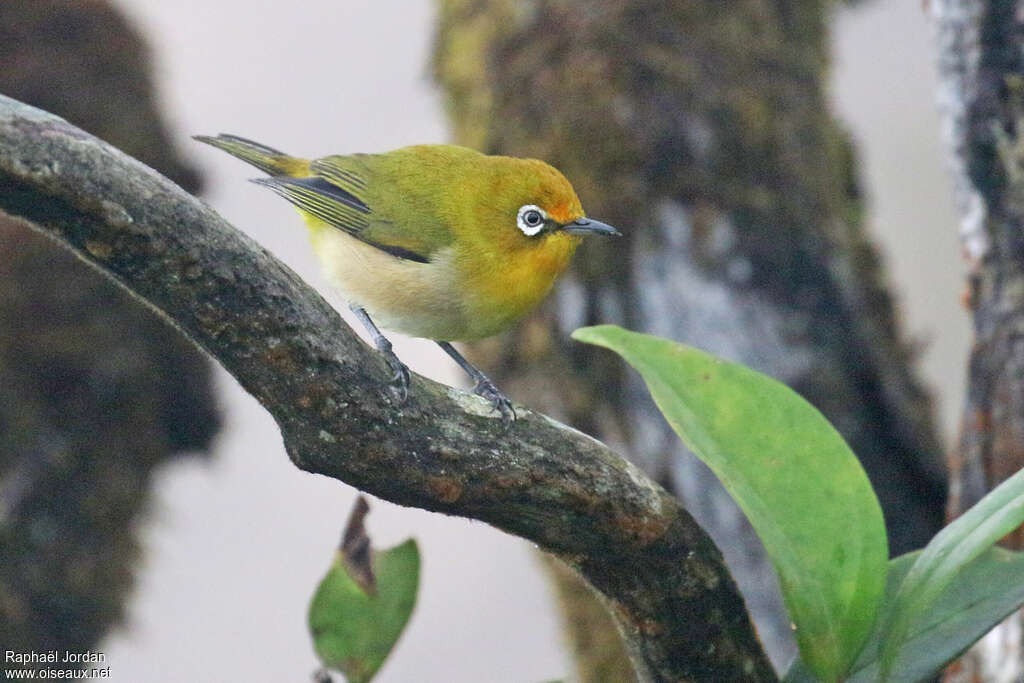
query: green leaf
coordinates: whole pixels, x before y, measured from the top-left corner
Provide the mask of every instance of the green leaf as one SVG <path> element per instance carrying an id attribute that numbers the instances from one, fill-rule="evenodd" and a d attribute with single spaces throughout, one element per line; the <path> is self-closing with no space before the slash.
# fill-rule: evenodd
<path id="1" fill-rule="evenodd" d="M 898 654 L 889 679 L 891 683 L 913 683 L 929 678 L 968 648 L 990 629 L 1024 604 L 1024 553 L 1016 553 L 998 547 L 989 549 L 963 568 L 923 616 L 912 624 L 904 646 Z M 896 607 L 896 596 L 903 581 L 920 552 L 914 552 L 890 561 L 885 598 L 876 628 L 849 675 L 846 683 L 875 683 L 881 679 L 880 648 L 886 637 L 886 625 Z M 784 678 L 784 683 L 805 683 L 816 680 L 808 674 L 801 662 L 797 660 Z"/>
<path id="2" fill-rule="evenodd" d="M 320 584 L 312 600 L 309 612 L 309 624 L 317 654 L 324 665 L 342 672 L 350 683 L 367 683 L 376 674 L 397 641 L 409 619 L 415 603 L 419 579 L 420 557 L 415 541 L 410 539 L 395 547 L 373 553 L 372 566 L 376 590 L 368 593 L 361 584 L 361 578 L 357 571 L 354 578 L 345 559 L 340 552 L 332 567 Z"/>
<path id="3" fill-rule="evenodd" d="M 819 679 L 809 672 L 806 666 L 798 655 L 782 679 L 781 683 L 820 683 Z"/>
<path id="4" fill-rule="evenodd" d="M 764 375 L 677 343 L 607 325 L 576 330 L 574 338 L 615 350 L 641 373 L 658 407 L 691 450 L 712 469 L 751 521 L 775 566 L 803 658 L 818 678 L 829 681 L 840 679 L 852 665 L 872 629 L 886 581 L 887 543 L 881 509 L 862 467 L 838 433 L 816 409 L 784 385 Z"/>
<path id="5" fill-rule="evenodd" d="M 913 624 L 920 621 L 947 589 L 964 567 L 999 540 L 1024 522 L 1024 470 L 1005 481 L 970 509 L 939 532 L 918 556 L 908 572 L 895 597 L 890 621 L 884 622 L 887 626 L 881 658 L 881 671 L 883 680 L 892 671 L 900 651 L 905 649 Z"/>

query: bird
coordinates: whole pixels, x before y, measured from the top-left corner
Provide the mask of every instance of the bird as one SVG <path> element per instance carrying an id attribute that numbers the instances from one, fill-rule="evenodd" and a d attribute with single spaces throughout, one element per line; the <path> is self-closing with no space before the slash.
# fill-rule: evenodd
<path id="1" fill-rule="evenodd" d="M 451 343 L 484 339 L 509 327 L 539 304 L 566 268 L 584 235 L 620 236 L 616 227 L 586 217 L 574 188 L 560 171 L 541 160 L 484 154 L 466 147 L 447 144 L 414 145 L 382 153 L 360 153 L 303 159 L 236 135 L 198 136 L 193 138 L 241 159 L 268 175 L 251 180 L 291 202 L 305 221 L 313 249 L 329 281 L 347 300 L 351 311 L 364 326 L 393 373 L 391 382 L 405 401 L 411 374 L 379 327 L 435 341 L 474 381 L 474 393 L 488 400 L 507 422 L 517 418 L 511 402 L 485 374 L 468 361 Z"/>

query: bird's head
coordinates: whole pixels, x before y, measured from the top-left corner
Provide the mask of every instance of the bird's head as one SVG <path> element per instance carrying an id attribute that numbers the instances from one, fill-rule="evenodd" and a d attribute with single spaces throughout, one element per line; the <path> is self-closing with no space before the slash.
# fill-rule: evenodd
<path id="1" fill-rule="evenodd" d="M 579 199 L 573 187 L 561 172 L 543 161 L 497 157 L 500 168 L 493 197 L 501 221 L 506 223 L 510 233 L 521 243 L 536 243 L 552 239 L 576 243 L 582 235 L 621 235 L 616 229 L 602 222 L 586 218 Z"/>
<path id="2" fill-rule="evenodd" d="M 448 222 L 457 234 L 458 262 L 476 310 L 486 310 L 497 321 L 496 330 L 527 313 L 549 292 L 555 281 L 567 268 L 584 234 L 619 235 L 618 231 L 606 224 L 586 218 L 580 201 L 573 187 L 561 172 L 542 161 L 498 156 L 466 155 L 470 162 L 454 185 L 460 196 L 471 200 L 460 204 L 458 219 Z"/>

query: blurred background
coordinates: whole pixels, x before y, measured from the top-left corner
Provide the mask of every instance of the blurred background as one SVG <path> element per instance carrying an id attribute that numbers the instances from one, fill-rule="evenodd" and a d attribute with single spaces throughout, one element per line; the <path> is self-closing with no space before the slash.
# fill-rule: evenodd
<path id="1" fill-rule="evenodd" d="M 438 18 L 434 2 L 399 0 L 287 3 L 120 0 L 115 3 L 149 44 L 157 101 L 173 145 L 203 176 L 203 198 L 235 226 L 251 235 L 337 304 L 319 273 L 296 217 L 287 204 L 246 181 L 254 171 L 229 157 L 190 141 L 189 135 L 227 132 L 245 136 L 300 156 L 389 149 L 412 143 L 451 141 L 453 134 L 429 66 Z M 314 586 L 326 570 L 356 492 L 336 481 L 300 472 L 290 464 L 271 418 L 224 373 L 215 368 L 212 386 L 221 423 L 209 459 L 180 459 L 159 468 L 152 481 L 154 496 L 143 518 L 135 585 L 125 619 L 99 644 L 115 681 L 304 681 L 317 666 L 305 625 L 305 611 Z M 835 10 L 827 102 L 856 145 L 868 234 L 878 242 L 904 331 L 918 349 L 920 377 L 935 397 L 938 432 L 947 443 L 954 433 L 961 401 L 968 336 L 967 316 L 960 305 L 961 269 L 951 195 L 934 106 L 933 46 L 927 20 L 917 3 L 877 0 Z M 421 593 L 411 624 L 378 679 L 382 681 L 538 681 L 570 675 L 572 667 L 549 584 L 531 545 L 480 524 L 372 501 L 368 530 L 379 547 L 416 536 L 423 554 Z M 427 341 L 396 339 L 397 353 L 416 371 L 446 383 L 463 381 L 453 364 Z M 527 393 L 512 398 L 529 403 Z"/>

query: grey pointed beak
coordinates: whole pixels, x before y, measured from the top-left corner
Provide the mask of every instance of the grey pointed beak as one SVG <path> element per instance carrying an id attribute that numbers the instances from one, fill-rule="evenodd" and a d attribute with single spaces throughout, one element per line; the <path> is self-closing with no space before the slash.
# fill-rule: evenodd
<path id="1" fill-rule="evenodd" d="M 573 222 L 565 225 L 560 228 L 565 232 L 575 234 L 589 234 L 609 236 L 621 236 L 621 233 L 615 228 L 602 222 L 586 218 L 580 218 Z"/>

